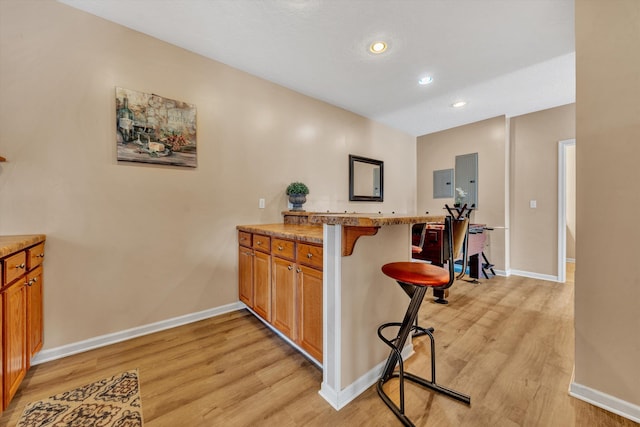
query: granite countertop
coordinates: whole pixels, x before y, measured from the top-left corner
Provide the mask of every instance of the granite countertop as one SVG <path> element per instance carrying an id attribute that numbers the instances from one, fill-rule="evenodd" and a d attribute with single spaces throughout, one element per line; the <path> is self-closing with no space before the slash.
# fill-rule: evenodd
<path id="1" fill-rule="evenodd" d="M 308 222 L 311 224 L 323 224 L 352 226 L 369 227 L 376 227 L 388 225 L 444 222 L 445 215 L 418 215 L 396 214 L 390 214 L 382 213 L 378 214 L 370 213 L 314 213 L 309 215 Z"/>
<path id="2" fill-rule="evenodd" d="M 378 227 L 388 225 L 426 223 L 440 223 L 444 222 L 445 215 L 422 215 L 359 213 L 331 213 L 309 212 L 301 212 L 297 215 L 308 216 L 308 224 L 290 224 L 280 223 L 272 224 L 238 225 L 237 230 L 271 236 L 297 240 L 305 242 L 323 244 L 323 229 L 322 224 L 362 227 Z"/>
<path id="3" fill-rule="evenodd" d="M 240 225 L 236 227 L 239 230 L 253 233 L 257 233 L 274 237 L 279 237 L 288 239 L 292 239 L 304 242 L 323 244 L 323 229 L 322 225 L 299 224 L 287 224 L 279 223 L 277 224 Z"/>
<path id="4" fill-rule="evenodd" d="M 3 257 L 27 248 L 34 245 L 45 241 L 46 236 L 42 234 L 37 234 L 35 235 L 20 235 L 4 236 L 0 236 L 0 257 Z"/>

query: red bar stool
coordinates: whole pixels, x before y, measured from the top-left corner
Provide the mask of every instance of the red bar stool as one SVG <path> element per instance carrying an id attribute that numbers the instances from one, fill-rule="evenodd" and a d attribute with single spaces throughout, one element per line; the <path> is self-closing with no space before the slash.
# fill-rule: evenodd
<path id="1" fill-rule="evenodd" d="M 469 405 L 471 397 L 451 389 L 436 384 L 435 345 L 432 328 L 423 328 L 416 324 L 417 315 L 428 288 L 441 289 L 446 289 L 453 283 L 455 276 L 453 265 L 453 258 L 454 246 L 453 237 L 458 227 L 467 227 L 468 219 L 458 220 L 447 217 L 445 221 L 445 234 L 449 244 L 448 249 L 450 255 L 448 269 L 429 264 L 412 262 L 397 262 L 386 264 L 382 267 L 383 273 L 396 280 L 401 287 L 410 296 L 410 302 L 402 322 L 392 322 L 383 324 L 378 329 L 378 337 L 390 347 L 391 351 L 381 376 L 377 383 L 377 390 L 380 397 L 406 427 L 414 425 L 405 414 L 404 389 L 404 379 L 444 394 Z M 431 381 L 404 371 L 404 364 L 401 353 L 408 337 L 413 332 L 413 336 L 428 335 L 430 340 L 431 358 Z M 392 378 L 399 378 L 400 406 L 396 405 L 384 391 L 382 386 Z M 390 340 L 383 335 L 383 331 L 391 327 L 399 328 L 396 337 Z"/>

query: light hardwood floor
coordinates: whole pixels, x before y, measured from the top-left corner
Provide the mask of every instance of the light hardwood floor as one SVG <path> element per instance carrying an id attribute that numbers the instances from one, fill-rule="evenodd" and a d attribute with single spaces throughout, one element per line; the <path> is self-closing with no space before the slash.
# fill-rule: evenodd
<path id="1" fill-rule="evenodd" d="M 36 366 L 31 369 L 9 408 L 0 418 L 0 426 L 13 426 L 27 403 L 133 368 L 139 368 L 145 427 L 217 426 L 395 426 L 400 424 L 379 398 L 374 385 L 341 411 L 335 411 L 318 395 L 321 379 L 321 371 L 266 328 L 248 312 L 243 310 Z M 573 283 L 560 284 L 518 277 L 498 277 L 476 284 L 458 281 L 451 290 L 450 305 L 436 305 L 429 296 L 421 308 L 420 324 L 434 326 L 437 346 L 438 382 L 472 396 L 471 407 L 412 385 L 407 385 L 407 414 L 420 426 L 633 426 L 637 424 L 568 396 L 573 364 Z M 428 339 L 415 339 L 416 354 L 408 363 L 408 369 L 428 377 Z"/>

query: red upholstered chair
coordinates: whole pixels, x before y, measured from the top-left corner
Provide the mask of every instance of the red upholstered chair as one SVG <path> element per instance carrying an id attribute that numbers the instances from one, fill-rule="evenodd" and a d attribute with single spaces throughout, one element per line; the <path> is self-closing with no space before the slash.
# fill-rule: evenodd
<path id="1" fill-rule="evenodd" d="M 378 336 L 391 350 L 381 376 L 377 384 L 377 392 L 385 403 L 406 427 L 414 425 L 405 414 L 404 391 L 404 379 L 444 394 L 469 405 L 470 397 L 448 388 L 436 384 L 435 343 L 432 328 L 423 328 L 416 324 L 417 315 L 425 295 L 429 288 L 446 290 L 451 285 L 455 279 L 453 264 L 454 238 L 459 225 L 463 229 L 468 226 L 468 220 L 459 221 L 447 216 L 445 223 L 445 232 L 448 241 L 451 258 L 447 269 L 430 264 L 414 262 L 397 262 L 386 264 L 382 267 L 383 273 L 394 279 L 410 297 L 410 302 L 402 322 L 392 322 L 381 325 L 378 329 Z M 410 335 L 428 335 L 431 343 L 431 381 L 404 371 L 404 364 L 401 353 Z M 392 378 L 399 378 L 400 406 L 396 405 L 383 389 L 384 384 Z M 392 339 L 386 338 L 383 333 L 387 328 L 397 328 L 397 335 Z"/>

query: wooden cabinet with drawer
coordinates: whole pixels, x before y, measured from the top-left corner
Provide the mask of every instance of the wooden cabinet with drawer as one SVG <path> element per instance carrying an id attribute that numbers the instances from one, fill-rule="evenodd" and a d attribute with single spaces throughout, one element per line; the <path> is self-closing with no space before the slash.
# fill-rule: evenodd
<path id="1" fill-rule="evenodd" d="M 273 261 L 272 306 L 273 326 L 288 337 L 318 361 L 322 362 L 322 339 L 323 311 L 322 276 L 323 250 L 322 246 L 290 240 L 274 239 L 274 244 L 272 249 Z"/>
<path id="2" fill-rule="evenodd" d="M 0 397 L 2 410 L 8 406 L 29 369 L 32 357 L 41 349 L 43 342 L 43 269 L 42 264 L 44 257 L 44 235 L 36 236 L 0 236 L 0 259 L 0 293 L 1 297 L 0 316 L 2 323 L 0 330 L 2 349 L 0 355 L 2 359 Z M 18 238 L 24 237 L 24 241 Z"/>
<path id="3" fill-rule="evenodd" d="M 323 274 L 322 270 L 312 268 L 301 265 L 297 272 L 297 301 L 298 299 L 297 324 L 298 325 L 296 342 L 307 352 L 318 361 L 322 363 L 323 343 Z"/>
<path id="4" fill-rule="evenodd" d="M 266 320 L 270 322 L 271 316 L 271 256 L 269 252 L 271 247 L 270 237 L 262 235 L 249 233 L 242 231 L 238 231 L 239 247 L 238 254 L 239 276 L 238 284 L 239 294 L 239 299 L 245 304 Z"/>
<path id="5" fill-rule="evenodd" d="M 322 279 L 322 245 L 303 242 L 298 240 L 239 231 L 239 298 L 256 314 L 318 361 L 322 361 L 323 290 Z M 268 272 L 270 279 L 268 283 L 263 282 Z M 270 268 L 266 267 L 266 262 L 270 262 Z"/>
<path id="6" fill-rule="evenodd" d="M 272 248 L 272 325 L 292 340 L 296 340 L 296 275 L 295 253 L 296 241 L 279 238 L 274 238 Z"/>
<path id="7" fill-rule="evenodd" d="M 322 363 L 323 336 L 323 246 L 305 243 L 300 243 L 297 249 L 297 261 L 299 265 L 297 272 L 297 322 L 298 328 L 297 343 L 314 358 Z"/>

